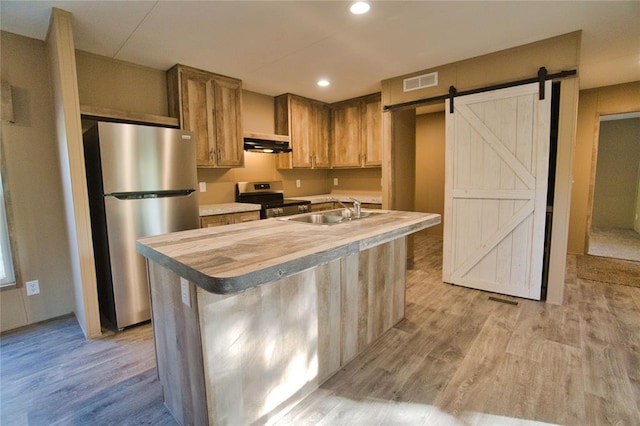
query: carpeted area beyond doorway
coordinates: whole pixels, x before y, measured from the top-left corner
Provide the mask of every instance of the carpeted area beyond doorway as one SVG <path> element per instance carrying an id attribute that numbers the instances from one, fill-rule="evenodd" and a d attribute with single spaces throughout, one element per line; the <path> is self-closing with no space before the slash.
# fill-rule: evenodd
<path id="1" fill-rule="evenodd" d="M 595 281 L 618 284 L 636 287 L 640 287 L 640 262 L 631 261 L 594 256 L 586 255 L 577 256 L 577 275 L 580 279 Z"/>

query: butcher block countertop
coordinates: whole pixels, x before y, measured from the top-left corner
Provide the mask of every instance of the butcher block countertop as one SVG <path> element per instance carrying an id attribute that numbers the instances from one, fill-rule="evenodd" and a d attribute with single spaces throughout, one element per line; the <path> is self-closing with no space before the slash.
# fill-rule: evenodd
<path id="1" fill-rule="evenodd" d="M 280 218 L 276 218 L 211 228 L 204 228 L 144 238 L 137 241 L 138 252 L 207 291 L 218 294 L 232 294 L 295 274 L 304 270 L 410 234 L 440 223 L 440 215 L 427 213 L 375 210 L 384 213 L 333 225 L 320 225 L 296 222 Z"/>

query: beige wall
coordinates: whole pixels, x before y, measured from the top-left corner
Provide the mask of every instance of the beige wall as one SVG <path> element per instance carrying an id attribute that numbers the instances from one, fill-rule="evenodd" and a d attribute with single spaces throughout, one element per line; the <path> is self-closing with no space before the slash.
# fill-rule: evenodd
<path id="1" fill-rule="evenodd" d="M 167 89 L 166 72 L 76 50 L 76 59 L 80 104 L 95 107 L 109 108 L 123 111 L 150 114 L 164 116 L 168 116 Z"/>
<path id="2" fill-rule="evenodd" d="M 530 78 L 535 76 L 540 66 L 545 66 L 550 74 L 564 70 L 575 69 L 579 62 L 580 31 L 528 44 L 453 63 L 392 78 L 382 82 L 382 97 L 383 105 L 390 105 L 443 95 L 448 93 L 449 86 L 454 85 L 459 92 L 492 84 L 498 84 L 520 79 Z M 403 92 L 403 79 L 424 74 L 438 71 L 438 86 Z"/>
<path id="3" fill-rule="evenodd" d="M 443 111 L 429 114 L 417 115 L 416 120 L 416 178 L 415 211 L 444 214 L 445 165 L 445 115 Z M 427 229 L 427 233 L 442 235 L 443 231 L 442 224 Z"/>
<path id="4" fill-rule="evenodd" d="M 619 228 L 633 228 L 638 182 L 638 164 L 640 164 L 640 118 L 601 121 L 600 126 L 593 208 L 592 227 Z"/>
<path id="5" fill-rule="evenodd" d="M 74 304 L 69 248 L 64 212 L 61 177 L 58 165 L 58 156 L 53 115 L 53 104 L 46 45 L 41 41 L 8 33 L 1 32 L 0 46 L 1 64 L 1 75 L 12 87 L 15 117 L 15 123 L 1 123 L 1 139 L 4 150 L 6 167 L 5 174 L 11 197 L 10 209 L 15 223 L 14 234 L 17 244 L 21 276 L 23 280 L 39 280 L 41 294 L 27 297 L 21 281 L 20 288 L 0 291 L 0 331 L 3 331 L 73 312 Z"/>
<path id="6" fill-rule="evenodd" d="M 579 102 L 573 177 L 574 182 L 571 194 L 571 213 L 569 225 L 569 253 L 582 254 L 586 253 L 586 232 L 591 215 L 591 204 L 590 195 L 592 190 L 593 160 L 597 152 L 597 146 L 599 127 L 599 116 L 604 115 L 640 111 L 640 81 L 630 83 L 586 90 L 580 92 Z"/>
<path id="7" fill-rule="evenodd" d="M 392 184 L 393 200 L 391 208 L 400 210 L 413 211 L 415 208 L 415 191 L 416 177 L 415 173 L 416 139 L 416 116 L 414 110 L 407 110 L 388 113 L 392 118 L 392 133 L 394 142 L 391 154 L 392 162 L 394 170 L 403 170 L 401 179 L 395 178 Z"/>
<path id="8" fill-rule="evenodd" d="M 380 193 L 381 189 L 381 183 L 382 175 L 380 166 L 375 168 L 353 169 L 333 169 L 329 171 L 329 184 L 331 191 L 335 193 L 343 192 L 376 193 Z M 334 179 L 338 179 L 338 185 L 335 185 Z"/>

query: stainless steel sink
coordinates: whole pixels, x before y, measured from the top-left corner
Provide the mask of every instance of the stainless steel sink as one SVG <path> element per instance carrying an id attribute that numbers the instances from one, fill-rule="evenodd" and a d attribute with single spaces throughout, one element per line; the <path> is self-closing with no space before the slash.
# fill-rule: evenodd
<path id="1" fill-rule="evenodd" d="M 358 220 L 375 215 L 382 214 L 385 212 L 378 212 L 362 211 L 359 217 L 356 217 L 353 211 L 348 209 L 339 209 L 337 210 L 332 210 L 308 214 L 285 217 L 280 220 L 284 220 L 300 222 L 304 223 L 326 225 L 331 225 L 354 220 Z"/>

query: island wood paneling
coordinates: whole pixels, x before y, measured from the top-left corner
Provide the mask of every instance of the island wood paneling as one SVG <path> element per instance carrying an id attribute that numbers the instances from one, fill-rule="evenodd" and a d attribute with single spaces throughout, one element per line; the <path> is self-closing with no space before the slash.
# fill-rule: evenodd
<path id="1" fill-rule="evenodd" d="M 229 295 L 215 294 L 189 283 L 190 308 L 182 302 L 179 276 L 154 262 L 149 263 L 154 324 L 159 376 L 164 392 L 166 405 L 180 424 L 262 424 L 273 420 L 284 414 L 392 327 L 404 317 L 406 261 L 406 237 L 399 238 L 380 244 L 373 244 L 362 251 L 320 264 L 276 281 L 251 288 L 246 291 Z"/>
<path id="2" fill-rule="evenodd" d="M 207 414 L 203 363 L 195 286 L 189 282 L 189 291 L 190 307 L 182 303 L 180 276 L 154 263 L 149 263 L 150 292 L 159 381 L 162 385 L 165 404 L 175 419 L 182 425 L 197 425 L 206 424 Z"/>
<path id="3" fill-rule="evenodd" d="M 406 238 L 400 238 L 387 244 L 379 245 L 344 258 L 342 272 L 342 345 L 341 364 L 344 365 L 404 317 L 406 262 Z"/>
<path id="4" fill-rule="evenodd" d="M 254 288 L 238 295 L 224 296 L 198 289 L 198 297 L 209 414 L 209 424 L 241 424 L 264 423 L 282 410 L 294 405 L 340 368 L 340 261 L 336 260 L 273 283 Z"/>

